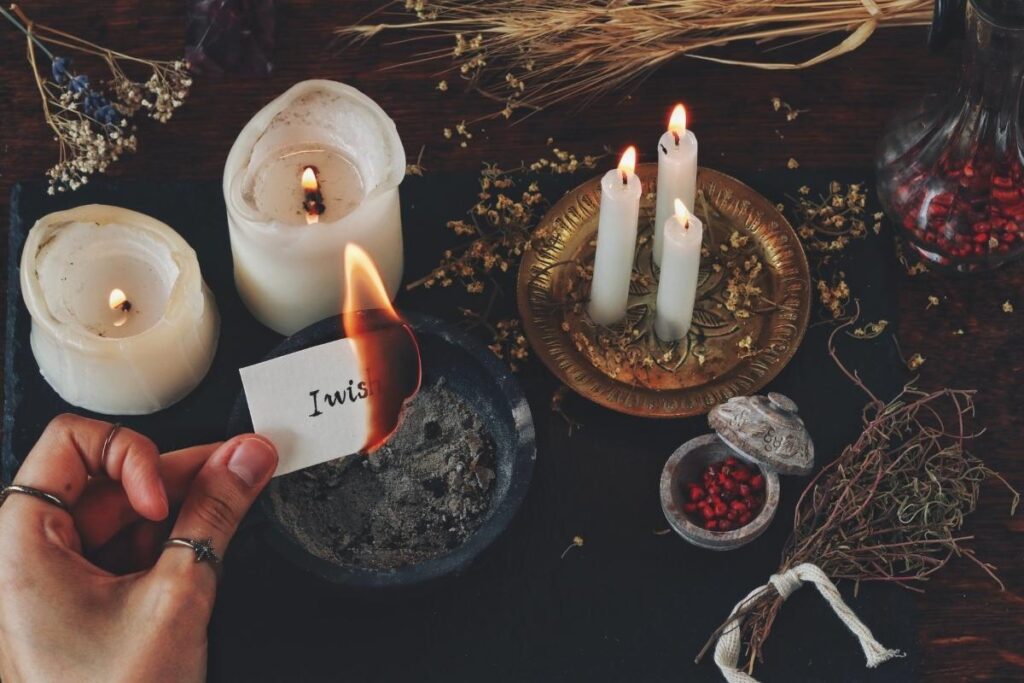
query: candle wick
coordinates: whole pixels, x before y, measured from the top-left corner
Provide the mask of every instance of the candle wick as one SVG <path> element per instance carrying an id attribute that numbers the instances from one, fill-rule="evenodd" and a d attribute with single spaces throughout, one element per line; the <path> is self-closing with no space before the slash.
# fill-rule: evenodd
<path id="1" fill-rule="evenodd" d="M 622 173 L 622 183 L 624 186 L 628 185 L 628 176 L 627 174 L 624 170 Z"/>
<path id="2" fill-rule="evenodd" d="M 676 148 L 677 147 L 678 147 L 680 143 L 681 140 L 679 132 L 675 131 L 671 131 L 674 138 Z"/>
<path id="3" fill-rule="evenodd" d="M 668 154 L 668 150 L 667 149 L 664 145 L 660 144 L 659 145 L 660 147 L 663 153 L 663 154 L 667 155 Z"/>

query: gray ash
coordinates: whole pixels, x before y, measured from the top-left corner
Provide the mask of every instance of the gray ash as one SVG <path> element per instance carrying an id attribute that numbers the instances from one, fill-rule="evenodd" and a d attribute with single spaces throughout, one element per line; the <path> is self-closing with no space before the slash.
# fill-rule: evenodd
<path id="1" fill-rule="evenodd" d="M 414 564 L 445 554 L 465 541 L 483 522 L 490 502 L 494 474 L 495 441 L 465 399 L 445 386 L 443 380 L 424 386 L 406 409 L 401 426 L 386 444 L 370 457 L 350 456 L 299 471 L 274 480 L 269 491 L 274 511 L 287 530 L 309 553 L 340 565 L 374 569 L 388 569 Z"/>

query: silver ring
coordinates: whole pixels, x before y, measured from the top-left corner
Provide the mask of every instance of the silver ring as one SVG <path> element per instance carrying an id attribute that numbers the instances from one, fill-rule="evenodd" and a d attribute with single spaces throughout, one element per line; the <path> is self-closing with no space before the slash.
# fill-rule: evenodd
<path id="1" fill-rule="evenodd" d="M 109 450 L 113 440 L 122 426 L 120 423 L 113 423 L 109 432 L 103 444 L 101 451 L 101 470 L 106 471 L 106 462 Z"/>
<path id="2" fill-rule="evenodd" d="M 164 548 L 179 547 L 185 547 L 191 549 L 195 556 L 195 563 L 206 562 L 219 574 L 222 562 L 221 558 L 216 554 L 211 538 L 199 539 L 194 539 L 179 537 L 170 538 L 162 544 Z"/>
<path id="3" fill-rule="evenodd" d="M 10 494 L 15 493 L 31 496 L 55 506 L 68 513 L 69 509 L 65 502 L 55 495 L 32 487 L 14 484 L 11 484 L 0 489 L 0 505 L 2 505 Z"/>

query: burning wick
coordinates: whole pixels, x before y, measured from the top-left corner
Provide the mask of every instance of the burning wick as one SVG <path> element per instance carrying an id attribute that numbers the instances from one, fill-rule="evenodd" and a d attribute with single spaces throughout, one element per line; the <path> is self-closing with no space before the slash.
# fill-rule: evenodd
<path id="1" fill-rule="evenodd" d="M 634 146 L 629 146 L 625 151 L 622 156 L 619 163 L 618 168 L 621 174 L 623 185 L 628 185 L 629 176 L 634 173 L 636 162 L 636 150 Z"/>
<path id="2" fill-rule="evenodd" d="M 132 309 L 132 304 L 128 299 L 124 291 L 118 288 L 114 288 L 110 293 L 108 299 L 108 304 L 111 310 L 120 310 L 124 315 L 113 323 L 115 327 L 122 327 L 128 320 L 128 315 Z"/>
<path id="3" fill-rule="evenodd" d="M 322 194 L 320 191 L 316 168 L 312 166 L 307 166 L 303 171 L 301 178 L 301 185 L 304 196 L 303 207 L 305 211 L 307 224 L 313 224 L 318 223 L 320 215 L 324 213 L 325 209 Z"/>
<path id="4" fill-rule="evenodd" d="M 681 135 L 686 132 L 687 117 L 685 107 L 681 104 L 677 104 L 670 117 L 669 126 L 669 131 L 673 136 L 676 148 L 680 145 Z"/>
<path id="5" fill-rule="evenodd" d="M 674 201 L 674 212 L 677 219 L 682 225 L 685 231 L 690 229 L 690 214 L 685 205 L 680 199 L 676 198 Z"/>

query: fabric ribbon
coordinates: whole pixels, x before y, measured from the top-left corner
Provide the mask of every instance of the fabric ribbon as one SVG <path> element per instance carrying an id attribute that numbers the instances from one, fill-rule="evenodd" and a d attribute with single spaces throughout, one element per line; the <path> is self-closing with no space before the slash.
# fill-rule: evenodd
<path id="1" fill-rule="evenodd" d="M 719 637 L 715 647 L 714 660 L 728 683 L 757 683 L 756 679 L 737 668 L 742 646 L 741 634 L 742 616 L 735 616 L 743 607 L 766 592 L 774 589 L 784 601 L 805 582 L 811 582 L 851 632 L 857 637 L 866 657 L 867 668 L 873 668 L 895 657 L 906 656 L 901 651 L 885 648 L 873 636 L 871 632 L 843 600 L 837 588 L 822 570 L 814 564 L 804 563 L 790 569 L 781 574 L 773 574 L 769 579 L 769 583 L 755 589 L 736 605 L 730 615 L 728 624 Z"/>

